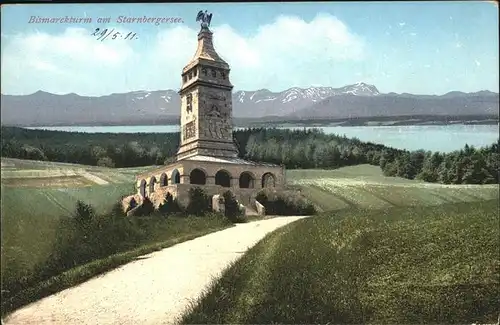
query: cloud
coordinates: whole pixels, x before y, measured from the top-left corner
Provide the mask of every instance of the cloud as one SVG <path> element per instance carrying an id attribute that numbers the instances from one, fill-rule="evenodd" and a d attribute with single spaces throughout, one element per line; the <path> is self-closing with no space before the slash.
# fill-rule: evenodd
<path id="1" fill-rule="evenodd" d="M 211 28 L 214 33 L 214 45 L 220 56 L 230 64 L 232 71 L 232 82 L 240 89 L 251 89 L 270 88 L 274 85 L 292 82 L 306 84 L 306 78 L 312 74 L 322 74 L 326 69 L 333 68 L 333 62 L 364 60 L 365 54 L 364 40 L 359 36 L 351 32 L 346 25 L 333 16 L 320 14 L 311 21 L 307 22 L 297 17 L 283 16 L 278 17 L 273 23 L 260 26 L 253 35 L 244 36 L 228 25 L 222 25 Z M 159 33 L 159 42 L 156 48 L 152 53 L 160 58 L 151 58 L 151 62 L 169 62 L 165 67 L 173 70 L 178 74 L 193 56 L 196 49 L 196 37 L 198 30 L 192 30 L 182 25 Z M 320 82 L 326 84 L 331 83 L 328 79 Z M 175 43 L 176 53 L 171 53 Z"/>
<path id="2" fill-rule="evenodd" d="M 40 60 L 32 60 L 27 62 L 31 67 L 36 69 L 36 70 L 53 72 L 58 73 L 62 73 L 62 71 L 53 64 L 52 63 Z"/>
<path id="3" fill-rule="evenodd" d="M 198 29 L 191 29 L 184 25 L 178 25 L 158 31 L 146 41 L 147 35 L 141 35 L 141 45 L 134 45 L 135 41 L 111 40 L 98 41 L 96 36 L 90 36 L 91 30 L 80 28 L 69 28 L 58 34 L 50 34 L 42 32 L 18 34 L 10 37 L 7 46 L 2 51 L 2 84 L 6 93 L 21 92 L 21 83 L 28 93 L 41 89 L 56 93 L 66 93 L 73 92 L 90 95 L 123 92 L 140 89 L 158 89 L 175 88 L 179 86 L 181 69 L 190 61 L 196 50 Z M 360 61 L 366 57 L 364 39 L 355 34 L 341 21 L 332 15 L 320 14 L 310 21 L 305 21 L 297 17 L 279 15 L 273 23 L 259 26 L 251 35 L 243 34 L 228 25 L 213 26 L 215 49 L 231 66 L 231 81 L 240 89 L 270 88 L 277 85 L 304 86 L 311 82 L 310 75 L 320 75 L 313 81 L 330 85 L 333 73 L 324 74 L 326 70 L 335 68 L 335 62 Z M 128 31 L 114 29 L 124 34 Z"/>
<path id="4" fill-rule="evenodd" d="M 57 93 L 77 91 L 81 89 L 66 89 L 68 85 L 79 85 L 75 80 L 68 81 L 68 79 L 79 78 L 81 83 L 98 80 L 101 69 L 111 69 L 121 67 L 134 52 L 126 41 L 96 41 L 97 36 L 91 36 L 88 29 L 69 27 L 63 33 L 54 35 L 38 31 L 30 34 L 20 33 L 9 37 L 9 42 L 2 51 L 2 82 L 4 89 L 19 88 L 19 81 L 31 85 L 36 81 L 38 82 L 37 89 L 30 89 L 31 92 L 41 89 L 46 89 Z M 114 32 L 126 32 L 116 28 Z"/>
<path id="5" fill-rule="evenodd" d="M 61 35 L 53 35 L 41 32 L 27 35 L 23 34 L 16 35 L 9 48 L 13 50 L 20 50 L 22 57 L 28 61 L 39 60 L 48 60 L 56 64 L 60 58 L 71 63 L 102 63 L 108 65 L 119 65 L 125 61 L 127 56 L 131 54 L 131 49 L 129 45 L 126 41 L 112 41 L 105 42 L 96 40 L 97 36 L 92 37 L 87 29 L 70 27 L 65 30 Z M 115 32 L 125 33 L 124 30 L 115 29 Z M 11 58 L 7 54 L 6 57 Z"/>

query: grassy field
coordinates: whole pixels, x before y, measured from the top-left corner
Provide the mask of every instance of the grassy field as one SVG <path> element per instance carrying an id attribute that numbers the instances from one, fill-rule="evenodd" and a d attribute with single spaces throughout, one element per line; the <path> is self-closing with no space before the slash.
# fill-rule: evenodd
<path id="1" fill-rule="evenodd" d="M 100 214 L 105 212 L 123 195 L 133 193 L 133 178 L 132 174 L 125 182 L 127 174 L 132 172 L 98 167 L 59 163 L 1 158 L 1 185 L 2 259 L 7 255 L 17 254 L 17 261 L 25 266 L 27 270 L 46 259 L 54 243 L 55 233 L 60 217 L 71 215 L 74 211 L 77 199 L 92 204 Z M 82 173 L 96 173 L 108 175 L 108 180 L 114 180 L 114 183 L 98 185 L 81 176 Z M 2 264 L 2 274 L 9 265 Z M 82 179 L 87 180 L 82 185 Z"/>
<path id="2" fill-rule="evenodd" d="M 164 220 L 143 220 L 141 226 L 117 221 L 101 222 L 90 236 L 94 240 L 88 243 L 78 237 L 74 231 L 62 226 L 67 217 L 73 215 L 78 200 L 92 205 L 98 214 L 108 214 L 113 206 L 123 195 L 135 193 L 134 180 L 137 173 L 154 167 L 115 169 L 71 164 L 44 162 L 1 158 L 1 218 L 2 224 L 1 237 L 2 261 L 1 265 L 2 283 L 2 314 L 47 295 L 79 283 L 91 277 L 133 260 L 137 256 L 231 226 L 230 222 L 222 218 L 211 217 L 203 218 L 172 218 Z M 55 265 L 52 260 L 55 253 L 70 256 L 74 267 L 63 267 L 59 264 Z M 107 239 L 112 240 L 114 235 L 118 236 L 114 243 L 106 243 Z M 122 234 L 130 234 L 120 238 Z"/>
<path id="3" fill-rule="evenodd" d="M 395 207 L 384 209 L 347 209 L 297 221 L 268 235 L 225 272 L 183 318 L 183 324 L 220 323 L 248 323 L 259 324 L 282 323 L 347 323 L 351 324 L 372 323 L 495 323 L 499 315 L 500 286 L 499 282 L 500 266 L 498 237 L 499 233 L 498 199 L 483 202 L 446 204 L 441 206 Z"/>
<path id="4" fill-rule="evenodd" d="M 125 168 L 112 168 L 1 158 L 2 262 L 2 278 L 6 275 L 25 286 L 26 291 L 1 293 L 10 299 L 10 305 L 2 306 L 2 311 L 20 305 L 84 280 L 93 275 L 130 260 L 145 249 L 156 249 L 170 245 L 180 240 L 203 234 L 205 230 L 212 231 L 226 226 L 219 220 L 206 221 L 194 220 L 195 224 L 184 227 L 181 220 L 177 227 L 158 225 L 158 232 L 147 241 L 142 241 L 138 244 L 124 242 L 122 252 L 78 267 L 54 278 L 30 285 L 37 268 L 45 263 L 53 251 L 61 218 L 73 214 L 77 199 L 93 205 L 99 213 L 106 213 L 121 196 L 135 192 L 133 183 L 136 174 L 157 167 Z M 362 165 L 334 170 L 287 170 L 287 183 L 298 189 L 324 211 L 341 210 L 347 208 L 367 208 L 372 209 L 402 206 L 418 206 L 448 203 L 471 202 L 498 197 L 498 186 L 446 186 L 383 176 L 379 167 Z M 129 253 L 124 253 L 127 246 Z"/>
<path id="5" fill-rule="evenodd" d="M 127 183 L 132 183 L 136 174 L 155 168 L 159 166 L 152 166 L 129 168 L 111 168 L 54 162 L 36 161 L 7 158 L 1 158 L 2 180 L 2 184 L 9 182 L 10 179 L 17 179 L 15 186 L 23 186 L 22 179 L 30 183 L 34 179 L 39 180 L 39 184 L 34 184 L 33 187 L 39 187 L 43 186 L 50 187 L 54 181 L 62 177 L 84 178 L 89 181 L 84 184 L 79 184 L 76 181 L 75 184 L 67 184 L 67 187 L 71 187 L 88 186 L 97 184 L 101 185 Z M 54 186 L 61 187 L 57 182 Z"/>
<path id="6" fill-rule="evenodd" d="M 383 176 L 379 167 L 368 165 L 359 165 L 332 170 L 289 170 L 286 175 L 287 183 L 298 189 L 308 198 L 323 210 L 328 211 L 339 210 L 347 208 L 366 208 L 373 209 L 404 206 L 439 205 L 448 203 L 471 202 L 499 198 L 499 186 L 494 184 L 490 185 L 448 185 L 428 183 L 416 180 L 411 180 L 395 177 L 387 177 Z"/>
<path id="7" fill-rule="evenodd" d="M 124 195 L 135 193 L 135 174 L 156 167 L 152 166 L 137 168 L 110 168 L 61 163 L 23 160 L 6 158 L 1 158 L 2 171 L 1 175 L 2 197 L 2 215 L 7 217 L 18 215 L 28 215 L 32 214 L 57 217 L 73 212 L 76 201 L 80 200 L 92 204 L 100 213 L 111 207 L 110 202 L 114 202 Z M 22 204 L 18 199 L 22 197 Z"/>
<path id="8" fill-rule="evenodd" d="M 41 229 L 47 235 L 52 231 L 52 236 L 29 241 L 29 236 L 38 237 L 35 229 L 27 229 L 18 238 L 6 232 L 2 239 L 2 299 L 1 310 L 2 316 L 24 305 L 83 282 L 93 277 L 134 260 L 138 257 L 209 233 L 227 228 L 233 225 L 228 219 L 221 216 L 214 215 L 201 217 L 189 216 L 162 218 L 143 218 L 136 220 L 122 217 L 116 220 L 109 216 L 104 216 L 88 227 L 84 232 L 65 223 L 57 222 L 55 218 L 49 218 L 46 226 Z"/>
<path id="9" fill-rule="evenodd" d="M 2 158 L 2 210 L 5 215 L 29 214 L 36 210 L 39 215 L 43 206 L 44 215 L 57 217 L 73 211 L 74 205 L 78 199 L 90 203 L 100 211 L 110 207 L 109 202 L 113 202 L 124 195 L 134 193 L 134 179 L 136 174 L 157 166 L 133 168 L 110 168 L 60 163 L 32 161 Z M 430 205 L 459 202 L 468 202 L 496 198 L 499 194 L 498 185 L 448 185 L 434 184 L 394 177 L 383 177 L 379 167 L 367 165 L 360 165 L 333 170 L 288 170 L 286 175 L 287 183 L 296 188 L 323 210 L 338 210 L 351 207 L 374 208 L 384 208 L 393 206 Z M 18 202 L 18 197 L 23 197 L 23 205 Z"/>

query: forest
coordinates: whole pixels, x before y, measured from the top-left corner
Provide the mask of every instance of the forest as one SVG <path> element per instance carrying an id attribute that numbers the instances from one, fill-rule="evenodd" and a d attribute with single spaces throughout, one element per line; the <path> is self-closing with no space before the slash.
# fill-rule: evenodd
<path id="1" fill-rule="evenodd" d="M 478 148 L 465 145 L 463 149 L 448 153 L 426 151 L 422 150 L 414 151 L 402 150 L 339 135 L 325 134 L 320 129 L 307 129 L 293 130 L 270 128 L 250 128 L 234 131 L 234 139 L 240 153 L 240 157 L 251 160 L 285 165 L 286 169 L 331 169 L 360 164 L 368 164 L 380 166 L 385 176 L 396 176 L 446 184 L 499 184 L 499 140 L 489 146 Z M 166 164 L 174 161 L 179 141 L 179 133 L 123 133 L 119 134 L 105 133 L 87 133 L 35 130 L 13 127 L 2 127 L 1 152 L 2 157 L 72 163 L 113 167 L 131 167 Z"/>

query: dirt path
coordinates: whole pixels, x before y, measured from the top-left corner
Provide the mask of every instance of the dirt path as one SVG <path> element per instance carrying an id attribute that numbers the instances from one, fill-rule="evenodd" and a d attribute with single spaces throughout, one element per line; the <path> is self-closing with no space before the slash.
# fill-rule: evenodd
<path id="1" fill-rule="evenodd" d="M 278 228 L 303 217 L 277 217 L 270 219 L 242 224 L 158 251 L 141 257 L 137 260 L 84 283 L 43 299 L 16 311 L 4 320 L 4 324 L 35 324 L 94 325 L 107 324 L 134 325 L 138 324 L 146 325 L 174 324 L 177 317 L 181 315 L 191 300 L 199 296 L 208 285 L 213 277 L 217 277 L 232 262 L 239 258 L 246 250 L 254 245 L 268 233 Z"/>
<path id="2" fill-rule="evenodd" d="M 109 184 L 109 182 L 99 177 L 88 172 L 82 172 L 81 175 L 91 181 L 95 183 L 100 185 L 104 185 Z"/>

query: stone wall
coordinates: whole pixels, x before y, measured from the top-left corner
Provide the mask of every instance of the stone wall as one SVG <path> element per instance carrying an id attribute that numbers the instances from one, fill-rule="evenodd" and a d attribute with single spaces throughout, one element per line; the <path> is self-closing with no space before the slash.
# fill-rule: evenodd
<path id="1" fill-rule="evenodd" d="M 275 180 L 274 185 L 275 188 L 283 188 L 285 184 L 284 168 L 277 166 L 271 166 L 244 164 L 182 160 L 175 163 L 145 174 L 139 175 L 136 182 L 137 194 L 142 195 L 142 188 L 146 197 L 166 187 L 170 188 L 170 185 L 175 185 L 175 178 L 174 174 L 178 173 L 179 184 L 184 185 L 191 185 L 190 180 L 191 172 L 196 169 L 202 172 L 205 176 L 206 185 L 197 185 L 206 188 L 213 186 L 219 193 L 219 187 L 226 190 L 229 189 L 234 193 L 241 197 L 241 202 L 247 205 L 252 194 L 262 188 L 262 179 L 264 175 L 272 174 Z M 229 187 L 223 187 L 216 184 L 216 177 L 219 172 L 228 174 L 230 181 Z M 243 173 L 250 176 L 252 180 L 249 188 L 240 188 L 240 177 Z M 176 192 L 183 190 L 184 186 L 176 187 Z M 166 185 L 163 180 L 167 181 Z"/>
<path id="2" fill-rule="evenodd" d="M 178 159 L 186 158 L 193 155 L 199 154 L 211 156 L 217 156 L 236 157 L 238 153 L 237 149 L 233 141 L 232 132 L 232 101 L 231 88 L 223 88 L 198 85 L 190 89 L 183 90 L 181 96 L 181 141 L 178 153 Z M 192 132 L 190 130 L 194 128 Z"/>
<path id="3" fill-rule="evenodd" d="M 225 210 L 224 197 L 223 199 L 222 195 L 217 194 L 212 196 L 212 207 L 213 211 L 218 212 L 224 214 Z"/>
<path id="4" fill-rule="evenodd" d="M 235 190 L 227 188 L 217 185 L 208 185 L 184 184 L 177 184 L 175 185 L 167 186 L 162 192 L 163 198 L 166 194 L 166 192 L 170 192 L 177 200 L 180 206 L 186 207 L 189 203 L 189 191 L 191 188 L 198 187 L 202 188 L 209 197 L 211 198 L 216 195 L 222 196 L 225 191 L 230 190 L 234 193 L 237 199 L 240 203 L 245 204 L 241 198 L 242 194 L 245 196 L 250 196 L 254 198 L 259 190 L 251 189 Z"/>
<path id="5" fill-rule="evenodd" d="M 189 204 L 189 189 L 196 187 L 202 188 L 212 201 L 212 206 L 215 211 L 223 212 L 224 206 L 214 202 L 215 199 L 218 203 L 224 193 L 228 188 L 217 185 L 204 185 L 206 186 L 191 184 L 173 184 L 158 188 L 155 192 L 150 193 L 148 197 L 157 209 L 165 200 L 167 193 L 170 193 L 177 201 L 180 206 L 185 207 Z M 234 193 L 239 203 L 252 208 L 256 210 L 259 215 L 265 215 L 265 209 L 255 198 L 260 189 L 229 189 Z M 137 193 L 124 198 L 122 201 L 122 205 L 123 211 L 129 211 L 131 207 L 131 202 L 133 198 L 138 206 L 143 203 L 143 197 Z"/>
<path id="6" fill-rule="evenodd" d="M 142 196 L 138 194 L 133 194 L 135 195 L 131 195 L 124 198 L 123 199 L 121 203 L 122 203 L 122 208 L 124 212 L 128 211 L 131 207 L 132 200 L 134 200 L 136 204 L 136 206 L 138 206 L 142 204 L 143 198 Z"/>
<path id="7" fill-rule="evenodd" d="M 255 204 L 255 208 L 258 214 L 258 215 L 263 216 L 265 216 L 266 212 L 265 211 L 265 207 L 259 202 L 255 200 L 254 202 Z"/>
<path id="8" fill-rule="evenodd" d="M 198 113 L 200 138 L 210 140 L 225 140 L 232 143 L 232 121 L 231 94 L 231 90 L 203 87 L 201 87 L 198 93 L 199 97 Z"/>

